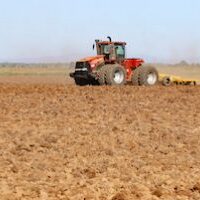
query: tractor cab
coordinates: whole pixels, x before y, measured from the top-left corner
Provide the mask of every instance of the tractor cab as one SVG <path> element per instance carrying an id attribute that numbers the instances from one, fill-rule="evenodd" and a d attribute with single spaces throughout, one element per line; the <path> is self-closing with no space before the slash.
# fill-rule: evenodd
<path id="1" fill-rule="evenodd" d="M 125 42 L 112 42 L 111 38 L 109 37 L 108 36 L 109 41 L 104 41 L 96 40 L 97 55 L 104 55 L 105 61 L 105 63 L 122 63 L 126 56 L 126 52 L 125 48 L 126 44 Z"/>

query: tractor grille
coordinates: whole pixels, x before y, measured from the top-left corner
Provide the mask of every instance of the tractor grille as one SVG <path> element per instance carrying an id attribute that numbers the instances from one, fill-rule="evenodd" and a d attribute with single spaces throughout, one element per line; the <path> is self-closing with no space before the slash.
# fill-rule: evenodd
<path id="1" fill-rule="evenodd" d="M 87 62 L 78 62 L 76 63 L 75 72 L 75 77 L 84 78 L 84 79 L 88 79 L 89 75 L 89 74 L 91 71 L 90 64 Z"/>
<path id="2" fill-rule="evenodd" d="M 76 72 L 80 71 L 85 72 L 89 72 L 90 70 L 90 64 L 87 62 L 77 62 L 76 65 L 76 69 L 75 67 Z"/>

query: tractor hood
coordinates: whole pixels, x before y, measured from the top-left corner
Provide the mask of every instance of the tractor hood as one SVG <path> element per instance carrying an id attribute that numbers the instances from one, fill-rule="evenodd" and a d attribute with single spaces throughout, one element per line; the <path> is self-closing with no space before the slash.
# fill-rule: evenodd
<path id="1" fill-rule="evenodd" d="M 91 68 L 94 68 L 103 63 L 104 63 L 104 56 L 103 55 L 99 55 L 97 56 L 91 57 L 87 57 L 80 60 L 79 62 L 88 62 L 90 64 Z"/>
<path id="2" fill-rule="evenodd" d="M 88 57 L 81 59 L 80 62 L 92 62 L 100 59 L 104 59 L 104 56 L 102 55 L 97 55 L 99 56 Z"/>

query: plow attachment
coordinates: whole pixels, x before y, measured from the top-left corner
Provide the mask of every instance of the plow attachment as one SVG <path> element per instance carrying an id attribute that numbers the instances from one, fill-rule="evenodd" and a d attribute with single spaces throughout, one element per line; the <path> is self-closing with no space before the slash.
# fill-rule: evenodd
<path id="1" fill-rule="evenodd" d="M 191 79 L 183 78 L 178 76 L 163 74 L 159 74 L 159 80 L 162 84 L 162 85 L 166 86 L 175 85 L 198 85 L 200 84 L 200 80 Z"/>
<path id="2" fill-rule="evenodd" d="M 166 86 L 175 85 L 198 85 L 200 84 L 200 80 L 185 78 L 183 78 L 179 76 L 170 75 L 166 74 L 159 74 L 159 80 L 162 84 L 162 85 Z"/>

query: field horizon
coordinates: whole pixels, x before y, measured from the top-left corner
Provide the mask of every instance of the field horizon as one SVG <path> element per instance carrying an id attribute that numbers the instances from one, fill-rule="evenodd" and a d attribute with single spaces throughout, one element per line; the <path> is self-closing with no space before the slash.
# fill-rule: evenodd
<path id="1" fill-rule="evenodd" d="M 74 61 L 69 63 L 53 63 L 45 64 L 47 63 L 35 64 L 24 64 L 20 63 L 6 64 L 0 64 L 0 81 L 6 77 L 10 78 L 11 77 L 22 77 L 26 80 L 26 77 L 40 77 L 47 76 L 45 77 L 52 76 L 64 78 L 68 77 L 68 80 L 70 80 L 69 75 L 69 73 L 73 71 L 75 65 Z M 185 78 L 200 80 L 200 64 L 189 64 L 185 62 L 182 62 L 178 64 L 168 64 L 146 63 L 145 65 L 155 66 L 153 67 L 157 68 L 158 72 L 161 73 L 178 76 Z"/>

